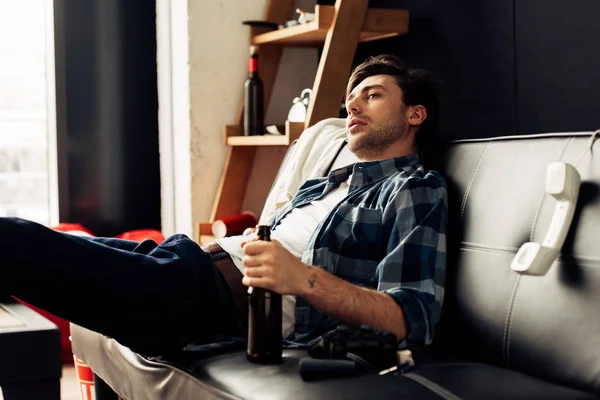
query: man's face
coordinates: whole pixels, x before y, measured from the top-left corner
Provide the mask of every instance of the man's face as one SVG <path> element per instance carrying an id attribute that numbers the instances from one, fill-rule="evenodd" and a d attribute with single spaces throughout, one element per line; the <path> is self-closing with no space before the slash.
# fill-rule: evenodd
<path id="1" fill-rule="evenodd" d="M 346 107 L 348 114 L 346 125 L 346 133 L 350 150 L 362 160 L 378 160 L 390 146 L 400 141 L 409 139 L 409 125 L 406 119 L 406 108 L 403 104 L 403 92 L 391 75 L 374 75 L 365 79 L 353 89 L 346 99 Z"/>

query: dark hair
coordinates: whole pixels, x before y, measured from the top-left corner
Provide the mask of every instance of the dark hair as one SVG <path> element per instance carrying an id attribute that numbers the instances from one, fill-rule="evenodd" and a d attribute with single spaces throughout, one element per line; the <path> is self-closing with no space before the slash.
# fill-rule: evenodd
<path id="1" fill-rule="evenodd" d="M 354 69 L 349 80 L 346 91 L 346 96 L 367 77 L 383 74 L 393 76 L 403 92 L 403 104 L 407 106 L 414 105 L 423 105 L 427 111 L 427 117 L 420 127 L 415 137 L 416 146 L 420 154 L 425 152 L 434 139 L 439 123 L 439 102 L 434 86 L 440 83 L 431 73 L 420 69 L 408 69 L 398 57 L 387 54 L 370 57 Z"/>

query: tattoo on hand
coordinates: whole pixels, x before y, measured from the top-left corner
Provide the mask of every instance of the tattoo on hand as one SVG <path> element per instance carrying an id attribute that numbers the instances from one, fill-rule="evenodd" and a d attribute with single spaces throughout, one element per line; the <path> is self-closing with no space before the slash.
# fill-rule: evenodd
<path id="1" fill-rule="evenodd" d="M 309 278 L 308 282 L 311 289 L 314 288 L 314 285 L 317 279 L 317 275 L 315 274 L 314 274 Z"/>

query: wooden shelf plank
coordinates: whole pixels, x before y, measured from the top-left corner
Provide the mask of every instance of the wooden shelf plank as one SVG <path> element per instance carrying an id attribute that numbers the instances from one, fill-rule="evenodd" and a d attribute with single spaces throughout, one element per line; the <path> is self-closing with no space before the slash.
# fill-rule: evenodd
<path id="1" fill-rule="evenodd" d="M 223 175 L 216 196 L 218 200 L 213 206 L 213 210 L 211 214 L 210 221 L 212 221 L 234 215 L 239 214 L 242 203 L 246 190 L 246 185 L 249 179 L 256 152 L 256 147 L 241 147 L 229 147 L 224 169 L 225 173 Z"/>
<path id="2" fill-rule="evenodd" d="M 196 237 L 195 241 L 199 244 L 205 244 L 214 241 L 214 237 L 212 233 L 212 222 L 200 222 L 197 226 Z"/>
<path id="3" fill-rule="evenodd" d="M 198 225 L 198 233 L 201 235 L 212 235 L 212 222 L 200 222 Z"/>
<path id="4" fill-rule="evenodd" d="M 323 6 L 317 5 L 315 8 L 315 20 L 311 22 L 291 27 L 268 32 L 258 35 L 253 38 L 252 43 L 256 45 L 265 44 L 274 44 L 300 46 L 309 46 L 322 45 L 325 41 L 329 29 L 332 23 L 335 12 L 334 6 Z M 396 36 L 408 33 L 409 19 L 409 11 L 401 9 L 374 9 L 367 10 L 359 41 L 364 42 Z"/>
<path id="5" fill-rule="evenodd" d="M 293 45 L 298 46 L 313 46 L 323 42 L 327 29 L 319 29 L 317 23 L 314 21 L 309 23 L 268 32 L 254 37 L 252 41 L 254 45 L 269 44 Z"/>
<path id="6" fill-rule="evenodd" d="M 240 135 L 240 131 L 238 125 L 227 125 L 225 128 L 225 141 L 228 146 L 287 146 L 297 139 L 298 139 L 304 128 L 304 122 L 292 122 L 286 121 L 285 129 L 286 133 L 283 135 L 274 135 L 252 136 L 246 136 Z"/>
<path id="7" fill-rule="evenodd" d="M 290 143 L 298 139 L 304 130 L 305 128 L 305 123 L 303 122 L 294 122 L 286 121 L 285 126 L 286 133 L 290 138 Z"/>
<path id="8" fill-rule="evenodd" d="M 297 26 L 276 31 L 261 35 L 255 37 L 253 44 L 257 45 L 264 44 L 275 44 L 302 47 L 305 46 L 319 46 L 323 44 L 326 38 L 327 33 L 327 29 L 316 29 L 310 23 L 301 26 Z M 359 42 L 366 42 L 400 35 L 402 33 L 392 32 L 369 32 L 363 31 L 360 35 Z M 264 37 L 266 35 L 270 36 Z"/>
<path id="9" fill-rule="evenodd" d="M 232 136 L 227 139 L 227 145 L 232 146 L 286 146 L 290 143 L 288 135 L 266 135 L 258 136 Z"/>
<path id="10" fill-rule="evenodd" d="M 202 245 L 207 244 L 211 242 L 215 241 L 216 238 L 214 236 L 210 235 L 199 235 L 197 241 L 198 244 Z"/>

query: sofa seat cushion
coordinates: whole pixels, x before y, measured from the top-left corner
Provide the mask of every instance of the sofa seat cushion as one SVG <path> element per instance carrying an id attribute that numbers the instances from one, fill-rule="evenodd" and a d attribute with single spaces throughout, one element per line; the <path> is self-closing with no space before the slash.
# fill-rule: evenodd
<path id="1" fill-rule="evenodd" d="M 108 384 L 123 398 L 166 399 L 222 398 L 229 399 L 385 399 L 389 398 L 451 400 L 466 399 L 596 399 L 594 395 L 543 381 L 518 372 L 485 364 L 465 363 L 451 363 L 424 365 L 407 374 L 379 376 L 372 374 L 310 382 L 302 381 L 299 372 L 299 361 L 307 352 L 299 350 L 285 350 L 283 364 L 274 366 L 251 364 L 246 359 L 245 352 L 239 351 L 194 361 L 189 356 L 182 364 L 145 358 L 112 340 L 73 324 L 74 348 L 76 355 L 82 359 Z"/>
<path id="2" fill-rule="evenodd" d="M 595 395 L 544 381 L 516 371 L 485 364 L 467 363 L 447 363 L 438 365 L 434 364 L 420 367 L 402 376 L 405 378 L 412 379 L 426 386 L 439 393 L 442 398 L 451 399 L 484 399 L 488 400 L 499 399 L 509 399 L 513 400 L 528 399 L 598 399 Z"/>
<path id="3" fill-rule="evenodd" d="M 331 399 L 335 398 L 344 399 L 395 399 L 399 398 L 414 399 L 444 398 L 449 400 L 468 399 L 597 399 L 595 395 L 550 383 L 515 371 L 485 364 L 465 363 L 451 363 L 419 367 L 406 374 L 380 376 L 373 374 L 365 374 L 358 377 L 331 379 L 314 382 L 305 382 L 300 378 L 298 365 L 301 358 L 307 356 L 305 351 L 284 351 L 284 364 L 279 366 L 266 366 L 256 365 L 246 362 L 245 352 L 236 352 L 208 359 L 196 364 L 191 372 L 203 382 L 223 392 L 229 393 L 236 397 L 248 399 Z"/>
<path id="4" fill-rule="evenodd" d="M 228 393 L 234 398 L 258 400 L 267 399 L 287 399 L 291 400 L 308 399 L 412 399 L 439 399 L 439 395 L 426 386 L 416 381 L 392 375 L 380 376 L 373 374 L 363 374 L 356 376 L 307 382 L 303 381 L 299 372 L 300 359 L 307 356 L 306 351 L 298 350 L 283 350 L 283 365 L 259 365 L 248 362 L 244 350 L 210 358 L 197 363 L 190 372 L 201 381 L 223 393 Z"/>

